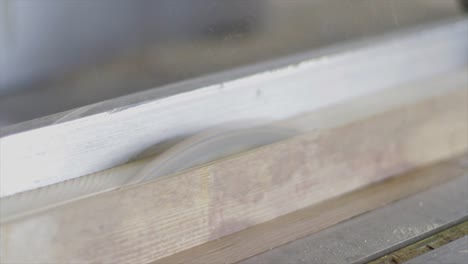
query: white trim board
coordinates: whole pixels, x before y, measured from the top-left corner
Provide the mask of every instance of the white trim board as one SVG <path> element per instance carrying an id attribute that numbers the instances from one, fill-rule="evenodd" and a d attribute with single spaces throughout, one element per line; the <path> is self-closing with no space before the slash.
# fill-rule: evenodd
<path id="1" fill-rule="evenodd" d="M 226 123 L 253 120 L 275 121 L 285 119 L 333 104 L 400 85 L 463 68 L 467 65 L 468 49 L 468 19 L 407 33 L 360 48 L 356 48 L 317 58 L 300 57 L 289 65 L 233 80 L 219 83 L 126 107 L 117 107 L 111 110 L 81 117 L 83 113 L 98 105 L 80 108 L 70 112 L 51 125 L 12 134 L 0 132 L 6 136 L 0 137 L 0 197 L 44 186 L 122 165 L 148 151 L 152 146 L 191 135 L 203 130 Z"/>

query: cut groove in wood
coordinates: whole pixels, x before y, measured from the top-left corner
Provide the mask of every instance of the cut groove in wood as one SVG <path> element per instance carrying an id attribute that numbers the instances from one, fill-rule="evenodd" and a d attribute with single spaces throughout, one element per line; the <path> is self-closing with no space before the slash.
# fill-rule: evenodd
<path id="1" fill-rule="evenodd" d="M 414 168 L 463 153 L 468 147 L 467 98 L 466 89 L 454 91 L 351 123 L 306 134 L 275 144 L 270 145 L 233 157 L 147 183 L 100 194 L 92 197 L 72 202 L 39 213 L 1 223 L 1 255 L 4 262 L 30 262 L 53 263 L 85 262 L 102 263 L 147 263 L 205 243 L 355 190 L 362 187 Z"/>

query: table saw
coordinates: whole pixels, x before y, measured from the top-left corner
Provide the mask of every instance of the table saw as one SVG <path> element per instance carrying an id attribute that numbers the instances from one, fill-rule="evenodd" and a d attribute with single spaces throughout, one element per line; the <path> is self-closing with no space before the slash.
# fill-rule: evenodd
<path id="1" fill-rule="evenodd" d="M 259 1 L 224 4 L 203 0 L 195 6 L 187 1 L 135 2 L 66 2 L 46 1 L 42 3 L 8 0 L 1 3 L 3 25 L 0 29 L 2 51 L 0 93 L 0 263 L 461 263 L 466 263 L 468 252 L 468 21 L 462 1 L 439 0 L 427 1 Z M 89 15 L 86 27 L 73 26 L 87 11 Z M 64 46 L 63 40 L 76 37 L 76 43 Z"/>

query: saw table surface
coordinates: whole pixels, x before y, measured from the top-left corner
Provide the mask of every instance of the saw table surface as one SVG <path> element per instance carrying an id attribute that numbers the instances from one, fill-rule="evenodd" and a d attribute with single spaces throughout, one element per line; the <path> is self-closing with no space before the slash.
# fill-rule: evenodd
<path id="1" fill-rule="evenodd" d="M 240 262 L 244 264 L 278 264 L 287 263 L 291 264 L 308 263 L 361 263 L 384 264 L 417 263 L 466 263 L 468 256 L 468 245 L 467 241 L 468 229 L 467 199 L 468 173 L 463 177 L 441 185 L 356 217 L 316 233 L 297 240 Z M 412 256 L 405 249 L 422 242 L 424 247 L 432 242 L 434 247 L 423 250 L 413 249 Z M 448 252 L 452 252 L 454 259 L 447 258 L 443 262 L 441 257 L 450 257 Z M 458 258 L 465 262 L 457 262 Z"/>

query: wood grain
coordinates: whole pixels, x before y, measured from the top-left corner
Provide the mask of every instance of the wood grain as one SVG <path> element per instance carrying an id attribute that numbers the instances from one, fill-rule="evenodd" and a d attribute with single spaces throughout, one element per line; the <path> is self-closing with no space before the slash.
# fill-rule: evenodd
<path id="1" fill-rule="evenodd" d="M 468 154 L 409 172 L 397 177 L 393 177 L 383 181 L 336 198 L 294 212 L 241 231 L 159 260 L 151 264 L 176 263 L 198 263 L 202 264 L 215 263 L 234 263 L 316 232 L 355 216 L 380 207 L 392 202 L 463 175 L 467 175 L 468 163 Z"/>
<path id="2" fill-rule="evenodd" d="M 462 89 L 386 112 L 375 116 L 340 126 L 302 135 L 285 141 L 260 148 L 246 153 L 174 175 L 167 176 L 148 183 L 113 191 L 76 201 L 2 224 L 1 229 L 1 247 L 2 261 L 9 262 L 60 263 L 81 262 L 104 263 L 147 263 L 222 237 L 338 196 L 419 166 L 460 154 L 468 149 L 468 114 L 467 89 Z"/>

